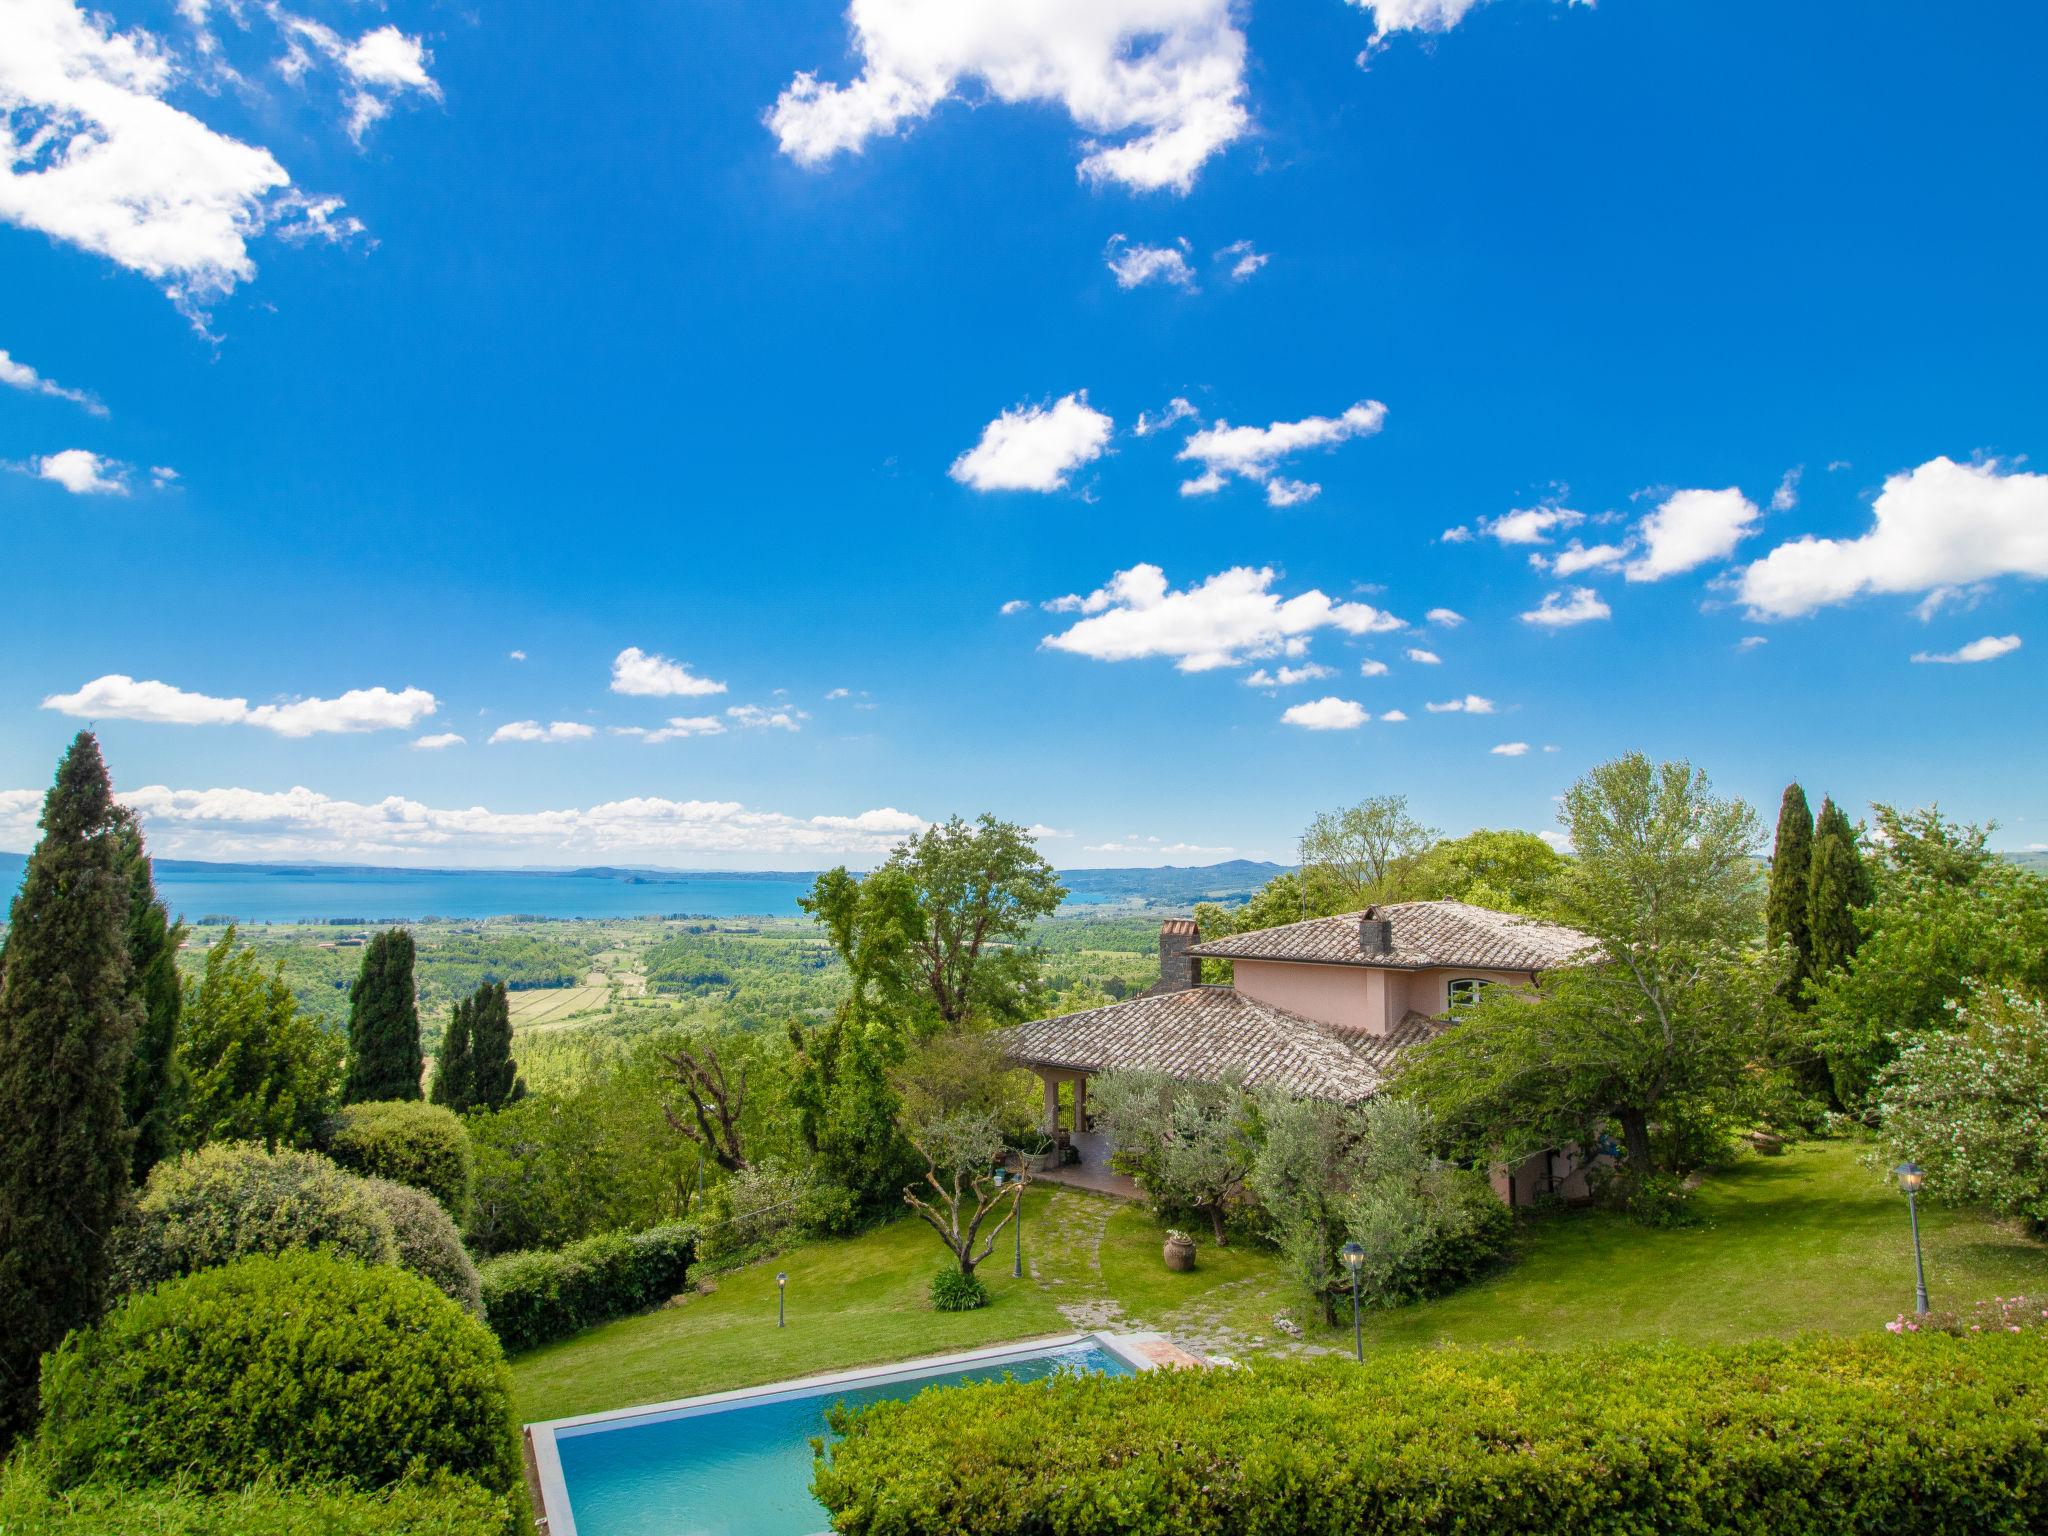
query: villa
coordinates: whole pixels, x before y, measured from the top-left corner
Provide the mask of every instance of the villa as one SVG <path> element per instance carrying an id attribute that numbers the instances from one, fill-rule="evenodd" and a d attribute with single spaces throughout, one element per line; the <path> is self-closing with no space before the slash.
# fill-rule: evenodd
<path id="1" fill-rule="evenodd" d="M 1089 1124 L 1086 1084 L 1095 1073 L 1139 1068 L 1195 1081 L 1238 1080 L 1248 1087 L 1277 1086 L 1295 1094 L 1349 1103 L 1369 1098 L 1381 1089 L 1402 1052 L 1456 1022 L 1458 1012 L 1489 985 L 1531 987 L 1542 973 L 1586 956 L 1595 942 L 1574 928 L 1452 901 L 1413 901 L 1203 941 L 1194 921 L 1170 918 L 1160 926 L 1160 979 L 1142 995 L 1108 1006 L 1028 1022 L 1004 1033 L 1005 1059 L 1038 1075 L 1044 1083 L 1047 1131 L 1072 1143 L 1088 1171 L 1074 1179 L 1103 1187 L 1110 1146 Z M 1584 1170 L 1574 1152 L 1542 1149 L 1492 1171 L 1496 1189 L 1510 1204 L 1529 1204 L 1545 1193 L 1574 1198 L 1585 1194 Z M 1230 962 L 1230 984 L 1202 983 L 1203 960 Z M 1072 1125 L 1061 1127 L 1060 1085 L 1071 1085 Z"/>

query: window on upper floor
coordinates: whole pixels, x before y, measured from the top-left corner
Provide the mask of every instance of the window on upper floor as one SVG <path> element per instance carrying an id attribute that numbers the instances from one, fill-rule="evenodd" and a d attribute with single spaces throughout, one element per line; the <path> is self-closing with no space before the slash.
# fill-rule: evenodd
<path id="1" fill-rule="evenodd" d="M 1495 984 L 1484 978 L 1454 978 L 1447 983 L 1448 1002 L 1446 1011 L 1454 1013 L 1462 1011 L 1476 1003 L 1482 989 Z"/>

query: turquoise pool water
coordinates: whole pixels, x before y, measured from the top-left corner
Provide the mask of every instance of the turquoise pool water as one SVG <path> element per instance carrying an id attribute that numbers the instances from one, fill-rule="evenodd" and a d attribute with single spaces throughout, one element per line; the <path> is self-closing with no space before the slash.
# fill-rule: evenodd
<path id="1" fill-rule="evenodd" d="M 1098 1343 L 1085 1340 L 1068 1346 L 908 1378 L 692 1411 L 674 1417 L 632 1420 L 556 1430 L 555 1439 L 577 1536 L 806 1536 L 829 1529 L 826 1513 L 809 1494 L 812 1459 L 809 1438 L 826 1433 L 824 1412 L 834 1402 L 861 1404 L 913 1396 L 927 1386 L 1000 1379 L 1037 1380 L 1063 1370 L 1113 1375 L 1129 1374 L 1132 1367 Z"/>

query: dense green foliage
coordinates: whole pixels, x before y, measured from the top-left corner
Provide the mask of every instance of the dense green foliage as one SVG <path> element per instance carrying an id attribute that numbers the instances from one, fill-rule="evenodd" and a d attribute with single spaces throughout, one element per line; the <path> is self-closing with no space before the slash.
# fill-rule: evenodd
<path id="1" fill-rule="evenodd" d="M 489 1331 L 425 1280 L 391 1266 L 364 1266 L 322 1254 L 296 1253 L 277 1257 L 252 1257 L 168 1283 L 128 1301 L 97 1327 L 73 1335 L 47 1360 L 43 1381 L 43 1418 L 35 1448 L 60 1488 L 95 1482 L 137 1485 L 183 1476 L 200 1491 L 231 1490 L 270 1477 L 375 1488 L 435 1470 L 472 1479 L 500 1496 L 510 1496 L 520 1477 L 504 1359 Z"/>
<path id="2" fill-rule="evenodd" d="M 373 1491 L 315 1484 L 288 1485 L 266 1480 L 254 1486 L 217 1493 L 200 1492 L 180 1482 L 136 1488 L 97 1484 L 64 1491 L 53 1489 L 35 1461 L 24 1456 L 0 1472 L 0 1531 L 7 1536 L 513 1536 L 519 1525 L 509 1500 L 468 1480 L 443 1475 Z"/>
<path id="3" fill-rule="evenodd" d="M 314 1249 L 367 1263 L 397 1263 L 399 1255 L 391 1220 L 365 1184 L 319 1154 L 291 1149 L 269 1150 L 256 1143 L 214 1143 L 171 1159 L 154 1170 L 138 1202 L 135 1221 L 122 1237 L 120 1270 L 123 1289 L 136 1290 L 248 1257 Z"/>
<path id="4" fill-rule="evenodd" d="M 431 1102 L 459 1113 L 468 1111 L 475 1104 L 475 1074 L 472 1041 L 472 1025 L 478 994 L 456 1000 L 436 1056 L 430 1095 Z"/>
<path id="5" fill-rule="evenodd" d="M 348 1069 L 342 1097 L 348 1103 L 419 1099 L 424 1065 L 414 975 L 415 943 L 409 930 L 396 928 L 377 933 L 363 950 L 360 969 L 350 994 Z"/>
<path id="6" fill-rule="evenodd" d="M 956 1265 L 945 1267 L 934 1274 L 929 1289 L 929 1303 L 935 1311 L 946 1312 L 974 1311 L 989 1305 L 990 1297 L 985 1284 L 976 1275 L 963 1271 Z"/>
<path id="7" fill-rule="evenodd" d="M 487 1261 L 479 1270 L 488 1321 L 508 1352 L 516 1352 L 661 1303 L 683 1290 L 696 1250 L 696 1231 L 690 1224 L 677 1224 L 632 1234 L 602 1234 L 558 1249 L 508 1253 Z"/>
<path id="8" fill-rule="evenodd" d="M 1878 1076 L 1877 1093 L 1882 1140 L 1892 1161 L 1915 1161 L 1927 1170 L 1927 1189 L 1936 1199 L 1977 1204 L 2048 1230 L 2048 1010 L 2040 1000 L 1997 988 L 1982 988 L 1958 1010 L 1959 1029 L 1926 1034 L 1908 1046 Z"/>
<path id="9" fill-rule="evenodd" d="M 506 986 L 501 982 L 484 984 L 474 996 L 469 1021 L 469 1075 L 467 1107 L 498 1110 L 524 1093 L 512 1054 L 513 1037 Z"/>
<path id="10" fill-rule="evenodd" d="M 1774 948 L 1782 947 L 1789 953 L 1783 993 L 1796 1007 L 1801 1003 L 1807 978 L 1812 970 L 1812 944 L 1808 917 L 1815 822 L 1803 789 L 1797 782 L 1787 785 L 1781 800 L 1770 867 L 1766 908 L 1766 941 Z"/>
<path id="11" fill-rule="evenodd" d="M 458 1220 L 467 1215 L 472 1193 L 474 1161 L 470 1138 L 460 1117 L 447 1107 L 413 1100 L 352 1103 L 339 1111 L 322 1131 L 325 1149 L 338 1164 L 358 1174 L 389 1179 L 427 1191 Z"/>
<path id="12" fill-rule="evenodd" d="M 1808 1022 L 1812 1041 L 1825 1059 L 1843 1105 L 1867 1111 L 1878 1075 L 1906 1043 L 1931 1032 L 1953 1028 L 1953 1011 L 1975 985 L 2008 986 L 2036 996 L 2048 995 L 2048 881 L 2019 869 L 1986 850 L 1986 829 L 1950 823 L 1932 809 L 1905 813 L 1880 805 L 1875 810 L 1881 835 L 1873 851 L 1875 896 L 1855 914 L 1860 941 L 1846 967 L 1816 979 Z"/>
<path id="13" fill-rule="evenodd" d="M 124 1109 L 136 1136 L 132 1157 L 132 1176 L 138 1183 L 174 1148 L 183 1071 L 177 1057 L 183 989 L 176 958 L 187 929 L 174 921 L 155 891 L 151 862 L 134 816 L 120 812 L 119 839 L 129 889 L 128 932 L 130 986 L 141 1008 L 124 1095 Z"/>
<path id="14" fill-rule="evenodd" d="M 484 1315 L 479 1274 L 460 1237 L 456 1224 L 438 1200 L 424 1190 L 384 1178 L 361 1178 L 362 1187 L 390 1221 L 398 1264 L 430 1281 L 475 1317 Z"/>
<path id="15" fill-rule="evenodd" d="M 646 954 L 647 984 L 655 993 L 715 1009 L 732 1023 L 745 1027 L 779 1027 L 791 1017 L 822 1017 L 843 999 L 847 975 L 832 947 L 813 928 L 697 923 L 669 933 Z"/>
<path id="16" fill-rule="evenodd" d="M 240 942 L 232 926 L 208 949 L 201 974 L 187 983 L 177 1055 L 183 1086 L 176 1141 L 188 1147 L 219 1140 L 254 1140 L 273 1145 L 309 1145 L 338 1095 L 342 1071 L 341 1040 L 300 1008 L 277 970 L 266 973 L 255 950 Z"/>
<path id="17" fill-rule="evenodd" d="M 1216 1243 L 1226 1242 L 1226 1217 L 1242 1196 L 1257 1146 L 1252 1134 L 1252 1101 L 1239 1084 L 1183 1081 L 1155 1072 L 1125 1071 L 1102 1074 L 1093 1080 L 1091 1098 L 1095 1116 L 1116 1147 L 1112 1166 L 1138 1181 L 1152 1201 L 1166 1214 L 1195 1213 L 1208 1218 Z"/>
<path id="18" fill-rule="evenodd" d="M 0 964 L 0 1281 L 0 1452 L 27 1427 L 34 1415 L 39 1357 L 67 1333 L 97 1316 L 109 1287 L 110 1239 L 129 1202 L 133 1132 L 127 1121 L 123 1098 L 142 1009 L 132 990 L 129 963 L 130 880 L 123 861 L 122 822 L 95 736 L 80 731 L 60 763 L 41 815 L 42 832 L 12 906 L 6 947 Z"/>
<path id="19" fill-rule="evenodd" d="M 1455 900 L 1497 910 L 1545 918 L 1553 914 L 1558 886 L 1568 865 L 1566 858 L 1540 837 L 1524 831 L 1478 829 L 1462 837 L 1437 841 L 1417 857 L 1407 871 L 1400 900 Z"/>
<path id="20" fill-rule="evenodd" d="M 1807 913 L 1808 975 L 1818 981 L 1847 966 L 1859 945 L 1859 932 L 1855 913 L 1873 900 L 1872 881 L 1860 849 L 1858 833 L 1833 799 L 1825 797 L 1816 824 L 1811 848 Z"/>
<path id="21" fill-rule="evenodd" d="M 822 1452 L 813 1487 L 839 1530 L 857 1536 L 1030 1531 L 1181 1536 L 1248 1531 L 1314 1533 L 1485 1531 L 1490 1536 L 1642 1536 L 1665 1532 L 1816 1536 L 1927 1531 L 2016 1535 L 2048 1526 L 2048 1441 L 2040 1432 L 2040 1382 L 2048 1376 L 2048 1333 L 1973 1338 L 1819 1339 L 1715 1349 L 1670 1347 L 1548 1353 L 1443 1351 L 1377 1356 L 1365 1371 L 1344 1360 L 962 1387 L 832 1416 L 846 1438 Z"/>

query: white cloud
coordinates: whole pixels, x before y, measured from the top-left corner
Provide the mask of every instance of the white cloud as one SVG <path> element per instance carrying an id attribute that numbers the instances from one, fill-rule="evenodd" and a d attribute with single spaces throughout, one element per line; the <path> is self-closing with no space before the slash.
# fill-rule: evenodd
<path id="1" fill-rule="evenodd" d="M 1105 251 L 1105 262 L 1120 287 L 1127 290 L 1157 281 L 1191 291 L 1196 287 L 1194 271 L 1186 259 L 1190 246 L 1184 238 L 1169 246 L 1148 246 L 1130 243 L 1123 234 L 1112 236 Z"/>
<path id="2" fill-rule="evenodd" d="M 1805 466 L 1800 465 L 1787 469 L 1771 498 L 1770 509 L 1774 512 L 1786 512 L 1794 509 L 1798 505 L 1799 487 Z"/>
<path id="3" fill-rule="evenodd" d="M 1236 849 L 1229 846 L 1201 845 L 1180 841 L 1168 843 L 1156 836 L 1142 838 L 1132 835 L 1123 840 L 1087 845 L 1082 851 L 1091 853 L 1140 854 L 1153 857 L 1224 856 L 1234 854 Z"/>
<path id="4" fill-rule="evenodd" d="M 1465 524 L 1444 529 L 1439 536 L 1439 542 L 1456 544 L 1470 542 L 1473 537 L 1471 529 Z"/>
<path id="5" fill-rule="evenodd" d="M 272 5 L 269 11 L 291 40 L 290 50 L 277 67 L 286 80 L 296 83 L 303 79 L 313 63 L 306 44 L 330 60 L 348 83 L 349 134 L 359 147 L 368 128 L 388 114 L 395 98 L 411 90 L 438 101 L 442 91 L 426 70 L 431 58 L 418 37 L 408 36 L 390 24 L 366 32 L 351 42 L 320 22 L 292 14 Z"/>
<path id="6" fill-rule="evenodd" d="M 1382 723 L 1398 723 L 1405 722 L 1408 718 L 1404 711 L 1394 709 L 1382 713 L 1379 718 Z"/>
<path id="7" fill-rule="evenodd" d="M 175 468 L 160 465 L 151 467 L 149 471 L 152 488 L 160 490 L 170 487 L 180 479 L 179 473 Z"/>
<path id="8" fill-rule="evenodd" d="M 416 738 L 412 743 L 413 748 L 418 750 L 437 751 L 465 744 L 465 738 L 456 732 L 444 732 Z"/>
<path id="9" fill-rule="evenodd" d="M 954 480 L 980 491 L 1019 490 L 1050 492 L 1064 488 L 1071 472 L 1103 454 L 1115 424 L 1108 415 L 1089 407 L 1084 389 L 1063 397 L 1050 407 L 1023 405 L 1004 411 L 986 426 L 977 445 L 954 461 L 948 472 Z"/>
<path id="10" fill-rule="evenodd" d="M 33 471 L 38 477 L 58 484 L 74 495 L 106 494 L 111 495 L 128 495 L 128 466 L 83 449 L 67 449 L 32 461 Z"/>
<path id="11" fill-rule="evenodd" d="M 1354 636 L 1402 628 L 1402 621 L 1368 604 L 1336 601 L 1315 588 L 1286 599 L 1270 590 L 1278 574 L 1271 568 L 1234 567 L 1181 591 L 1172 591 L 1160 566 L 1141 564 L 1117 573 L 1107 585 L 1087 597 L 1058 600 L 1064 609 L 1089 615 L 1042 643 L 1052 648 L 1109 661 L 1171 656 L 1181 671 L 1197 672 L 1280 655 L 1299 659 L 1312 633 L 1329 627 Z"/>
<path id="12" fill-rule="evenodd" d="M 2017 634 L 2002 636 L 1987 636 L 1968 643 L 1953 652 L 1939 654 L 1917 653 L 1910 658 L 1916 663 L 1967 664 L 1995 660 L 2021 648 L 2022 640 Z"/>
<path id="13" fill-rule="evenodd" d="M 1505 545 L 1533 545 L 1547 543 L 1553 532 L 1576 526 L 1585 521 L 1584 513 L 1558 506 L 1540 505 L 1535 507 L 1515 509 L 1496 518 L 1479 520 L 1480 530 Z M 1443 538 L 1451 539 L 1448 531 Z"/>
<path id="14" fill-rule="evenodd" d="M 1021 599 L 1015 599 L 1004 602 L 999 609 L 999 614 L 1006 617 L 1029 611 L 1033 605 L 1029 600 Z"/>
<path id="15" fill-rule="evenodd" d="M 522 649 L 515 649 L 508 652 L 508 659 L 519 662 L 523 662 L 528 659 L 527 652 Z"/>
<path id="16" fill-rule="evenodd" d="M 169 724 L 248 724 L 288 737 L 409 728 L 436 711 L 439 703 L 429 691 L 409 687 L 397 693 L 382 687 L 351 690 L 334 699 L 309 698 L 251 707 L 245 698 L 221 698 L 190 692 L 156 680 L 140 681 L 124 674 L 108 674 L 89 682 L 72 694 L 49 695 L 41 707 L 80 718 L 120 719 Z"/>
<path id="17" fill-rule="evenodd" d="M 1425 665 L 1441 665 L 1441 656 L 1430 650 L 1417 647 L 1409 647 L 1404 652 L 1406 659 L 1413 663 Z"/>
<path id="18" fill-rule="evenodd" d="M 1075 835 L 1072 831 L 1059 829 L 1040 823 L 1034 823 L 1026 829 L 1026 836 L 1036 840 L 1071 840 Z"/>
<path id="19" fill-rule="evenodd" d="M 1322 664 L 1309 663 L 1299 667 L 1281 666 L 1274 671 L 1261 667 L 1242 680 L 1246 686 L 1266 688 L 1287 687 L 1332 676 L 1335 670 Z"/>
<path id="20" fill-rule="evenodd" d="M 1314 448 L 1328 448 L 1353 438 L 1374 435 L 1382 429 L 1387 414 L 1385 405 L 1369 399 L 1355 404 L 1336 417 L 1312 416 L 1296 422 L 1274 422 L 1265 427 L 1231 427 L 1225 420 L 1190 436 L 1177 458 L 1202 465 L 1202 475 L 1181 485 L 1182 495 L 1208 494 L 1222 488 L 1228 476 L 1235 475 L 1266 487 L 1268 503 L 1278 506 L 1291 505 L 1317 495 L 1320 486 L 1275 476 L 1279 461 L 1295 453 Z"/>
<path id="21" fill-rule="evenodd" d="M 1454 628 L 1463 624 L 1465 620 L 1463 615 L 1446 607 L 1437 607 L 1429 610 L 1425 616 L 1427 621 L 1431 624 L 1446 628 Z"/>
<path id="22" fill-rule="evenodd" d="M 1557 852 L 1568 854 L 1573 850 L 1569 837 L 1564 833 L 1554 830 L 1542 830 L 1535 835 Z"/>
<path id="23" fill-rule="evenodd" d="M 1381 45 L 1389 34 L 1400 31 L 1443 32 L 1453 28 L 1482 0 L 1350 0 L 1354 4 L 1373 13 L 1375 29 L 1369 46 Z"/>
<path id="24" fill-rule="evenodd" d="M 1199 414 L 1194 406 L 1185 398 L 1176 396 L 1171 399 L 1166 407 L 1156 415 L 1141 411 L 1133 430 L 1136 436 L 1145 437 L 1166 429 L 1184 420 L 1197 419 Z"/>
<path id="25" fill-rule="evenodd" d="M 340 199 L 306 197 L 268 150 L 227 137 L 162 99 L 180 75 L 176 61 L 149 32 L 118 32 L 71 0 L 6 0 L 0 73 L 0 218 L 90 251 L 156 281 L 195 325 L 203 325 L 206 307 L 255 275 L 248 242 L 267 231 L 289 238 L 347 239 L 362 227 L 341 213 Z"/>
<path id="26" fill-rule="evenodd" d="M 964 98 L 971 84 L 1001 103 L 1059 104 L 1088 135 L 1078 170 L 1084 180 L 1116 182 L 1138 190 L 1189 189 L 1204 162 L 1246 131 L 1244 37 L 1233 21 L 1231 0 L 851 0 L 847 15 L 862 73 L 848 85 L 822 82 L 810 71 L 798 73 L 765 117 L 783 152 L 805 166 L 819 166 L 841 152 L 859 152 L 870 139 L 920 121 L 949 99 Z"/>
<path id="27" fill-rule="evenodd" d="M 556 721 L 544 726 L 537 721 L 529 720 L 510 722 L 497 728 L 489 739 L 489 743 L 514 742 L 522 743 L 559 742 L 587 739 L 595 734 L 593 727 L 580 722 Z"/>
<path id="28" fill-rule="evenodd" d="M 1530 749 L 1528 742 L 1515 741 L 1498 744 L 1490 749 L 1491 754 L 1512 757 L 1517 757 L 1527 754 Z"/>
<path id="29" fill-rule="evenodd" d="M 1375 677 L 1388 675 L 1390 668 L 1386 662 L 1375 659 L 1368 659 L 1361 662 L 1359 670 L 1361 676 L 1370 677 Z"/>
<path id="30" fill-rule="evenodd" d="M 802 721 L 810 718 L 806 711 L 747 704 L 728 707 L 725 715 L 744 729 L 777 729 L 792 732 L 800 731 Z"/>
<path id="31" fill-rule="evenodd" d="M 1737 650 L 1748 651 L 1767 645 L 1768 641 L 1767 637 L 1759 635 L 1750 635 L 1742 638 L 1737 644 Z"/>
<path id="32" fill-rule="evenodd" d="M 1452 713 L 1466 713 L 1476 715 L 1490 715 L 1495 713 L 1495 704 L 1490 699 L 1474 694 L 1468 694 L 1462 698 L 1441 702 L 1430 702 L 1425 705 L 1426 711 L 1433 714 Z"/>
<path id="33" fill-rule="evenodd" d="M 1694 569 L 1706 562 L 1728 558 L 1742 539 L 1754 532 L 1761 512 L 1738 488 L 1717 490 L 1681 490 L 1671 495 L 1637 526 L 1644 552 L 1624 568 L 1628 581 L 1653 581 Z"/>
<path id="34" fill-rule="evenodd" d="M 663 727 L 655 728 L 635 727 L 609 727 L 612 734 L 639 738 L 650 745 L 674 740 L 725 734 L 727 727 L 717 716 L 691 716 L 686 717 L 671 717 Z"/>
<path id="35" fill-rule="evenodd" d="M 1523 612 L 1520 616 L 1523 622 L 1538 626 L 1555 628 L 1572 626 L 1611 617 L 1611 608 L 1592 587 L 1581 587 L 1547 593 L 1536 609 Z"/>
<path id="36" fill-rule="evenodd" d="M 1270 261 L 1270 255 L 1256 251 L 1251 240 L 1239 240 L 1224 247 L 1214 254 L 1217 261 L 1230 263 L 1229 277 L 1234 281 L 1244 282 L 1254 275 Z"/>
<path id="37" fill-rule="evenodd" d="M 1295 705 L 1287 709 L 1281 717 L 1282 722 L 1311 730 L 1339 730 L 1356 729 L 1371 718 L 1359 703 L 1327 695 L 1320 699 Z"/>
<path id="38" fill-rule="evenodd" d="M 1591 570 L 1604 570 L 1618 567 L 1633 550 L 1633 543 L 1608 543 L 1586 546 L 1575 538 L 1553 556 L 1547 558 L 1539 554 L 1532 554 L 1531 560 L 1561 579 L 1570 577 Z"/>
<path id="39" fill-rule="evenodd" d="M 13 388 L 67 401 L 79 406 L 96 416 L 105 417 L 108 413 L 104 405 L 87 392 L 62 386 L 42 376 L 32 367 L 15 359 L 4 349 L 0 349 L 0 383 Z"/>
<path id="40" fill-rule="evenodd" d="M 1867 594 L 1945 593 L 1951 589 L 2003 576 L 2048 577 L 2048 475 L 2008 470 L 1996 461 L 1967 466 L 1940 456 L 1911 470 L 1889 476 L 1873 507 L 1873 527 L 1854 540 L 1806 537 L 1781 545 L 1739 573 L 1738 594 L 1754 617 L 1770 619 L 1795 617 Z"/>
<path id="41" fill-rule="evenodd" d="M 629 646 L 616 655 L 613 664 L 609 690 L 624 695 L 666 697 L 715 695 L 727 692 L 727 684 L 695 675 L 687 664 Z"/>

